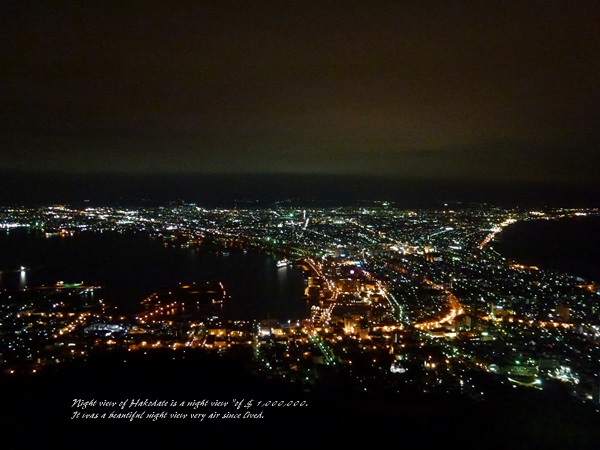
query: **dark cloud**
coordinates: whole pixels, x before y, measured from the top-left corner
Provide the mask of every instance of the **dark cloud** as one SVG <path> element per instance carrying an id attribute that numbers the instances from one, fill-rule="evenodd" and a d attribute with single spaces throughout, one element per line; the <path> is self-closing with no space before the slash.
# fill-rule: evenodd
<path id="1" fill-rule="evenodd" d="M 0 104 L 0 162 L 4 168 L 43 170 L 61 169 L 75 172 L 120 170 L 138 173 L 361 173 L 449 179 L 593 180 L 599 162 L 600 72 L 600 7 L 594 1 L 468 2 L 142 2 L 3 2 L 0 7 Z"/>

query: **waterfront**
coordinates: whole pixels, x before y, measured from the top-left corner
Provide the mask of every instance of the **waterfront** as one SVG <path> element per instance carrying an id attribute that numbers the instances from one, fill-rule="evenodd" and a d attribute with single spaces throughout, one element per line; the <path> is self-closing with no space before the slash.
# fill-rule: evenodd
<path id="1" fill-rule="evenodd" d="M 127 308 L 133 307 L 153 292 L 183 283 L 202 282 L 222 282 L 229 297 L 223 305 L 220 318 L 240 320 L 271 318 L 293 320 L 308 317 L 309 308 L 304 297 L 305 281 L 301 270 L 293 267 L 278 268 L 276 255 L 234 250 L 227 252 L 166 246 L 163 241 L 151 239 L 146 233 L 84 232 L 69 236 L 49 236 L 32 229 L 20 228 L 0 233 L 0 289 L 13 290 L 53 285 L 60 280 L 66 283 L 83 282 L 87 285 L 103 286 L 93 294 L 102 297 L 106 301 Z"/>

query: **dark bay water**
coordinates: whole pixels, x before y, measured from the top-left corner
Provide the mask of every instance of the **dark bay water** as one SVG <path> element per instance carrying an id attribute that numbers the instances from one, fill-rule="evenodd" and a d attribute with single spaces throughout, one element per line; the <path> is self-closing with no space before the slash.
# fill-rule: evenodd
<path id="1" fill-rule="evenodd" d="M 230 297 L 224 305 L 220 317 L 227 319 L 253 319 L 272 318 L 282 320 L 303 318 L 309 316 L 309 306 L 304 298 L 304 277 L 299 268 L 276 268 L 276 255 L 237 251 L 231 251 L 226 257 L 220 253 L 182 248 L 166 247 L 160 242 L 140 233 L 123 234 L 85 232 L 67 237 L 54 236 L 48 237 L 38 231 L 23 229 L 14 229 L 0 234 L 0 289 L 15 289 L 45 285 L 54 285 L 58 280 L 66 283 L 81 282 L 87 285 L 97 284 L 104 288 L 96 292 L 111 303 L 133 306 L 155 291 L 181 283 L 212 281 L 221 281 Z M 21 266 L 27 267 L 25 271 L 20 270 Z"/>
<path id="2" fill-rule="evenodd" d="M 600 217 L 594 216 L 582 216 L 553 220 L 535 220 L 515 223 L 504 230 L 496 238 L 493 244 L 494 248 L 507 258 L 526 264 L 557 271 L 580 277 L 590 281 L 600 282 Z"/>

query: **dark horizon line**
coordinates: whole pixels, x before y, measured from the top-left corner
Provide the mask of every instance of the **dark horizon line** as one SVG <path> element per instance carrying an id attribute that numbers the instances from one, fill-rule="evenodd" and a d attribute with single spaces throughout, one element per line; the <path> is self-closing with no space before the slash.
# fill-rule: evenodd
<path id="1" fill-rule="evenodd" d="M 150 178 L 238 178 L 242 179 L 261 178 L 350 178 L 363 179 L 379 179 L 392 181 L 449 183 L 481 185 L 546 185 L 584 187 L 600 187 L 600 178 L 596 180 L 582 179 L 578 180 L 558 179 L 554 180 L 546 179 L 503 179 L 499 178 L 491 179 L 430 176 L 416 176 L 398 175 L 386 173 L 377 174 L 371 173 L 309 172 L 181 172 L 144 172 L 117 170 L 87 171 L 22 169 L 14 170 L 0 169 L 0 178 L 29 176 L 36 177 L 105 177 Z"/>
<path id="2" fill-rule="evenodd" d="M 393 204 L 411 207 L 429 207 L 443 203 L 487 204 L 512 207 L 600 207 L 600 182 L 593 184 L 561 182 L 494 180 L 423 179 L 373 174 L 351 175 L 334 174 L 324 175 L 271 173 L 265 174 L 221 174 L 215 173 L 179 175 L 171 174 L 131 174 L 120 172 L 100 172 L 90 173 L 5 171 L 0 170 L 0 205 L 26 205 L 69 204 L 118 205 L 164 204 L 177 201 L 209 206 L 220 206 L 253 203 L 263 205 L 292 200 L 295 204 L 315 205 L 320 204 L 344 206 L 361 202 L 387 201 Z"/>

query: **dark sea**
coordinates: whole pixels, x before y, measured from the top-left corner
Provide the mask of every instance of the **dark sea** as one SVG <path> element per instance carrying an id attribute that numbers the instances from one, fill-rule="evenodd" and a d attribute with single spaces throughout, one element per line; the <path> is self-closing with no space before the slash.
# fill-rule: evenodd
<path id="1" fill-rule="evenodd" d="M 222 319 L 244 320 L 269 318 L 281 320 L 295 320 L 309 316 L 309 306 L 303 296 L 305 285 L 303 272 L 296 267 L 276 268 L 276 255 L 237 251 L 226 253 L 165 246 L 162 242 L 151 239 L 144 233 L 86 232 L 65 237 L 55 236 L 46 237 L 42 232 L 21 228 L 0 232 L 0 289 L 14 290 L 26 287 L 53 286 L 57 281 L 103 286 L 93 294 L 101 296 L 105 301 L 131 309 L 150 294 L 181 283 L 222 282 L 228 297 L 218 314 Z M 19 270 L 22 265 L 26 270 Z"/>
<path id="2" fill-rule="evenodd" d="M 509 226 L 497 235 L 492 245 L 498 251 L 505 257 L 521 263 L 580 277 L 585 280 L 600 282 L 600 217 L 594 216 L 580 216 L 553 220 L 537 220 L 518 222 Z"/>
<path id="3" fill-rule="evenodd" d="M 236 174 L 221 175 L 215 174 L 202 175 L 192 174 L 154 175 L 107 173 L 93 173 L 77 174 L 54 172 L 35 173 L 27 172 L 0 173 L 0 205 L 34 206 L 58 203 L 76 206 L 121 206 L 160 205 L 174 201 L 182 201 L 207 206 L 264 206 L 279 202 L 309 206 L 332 206 L 355 205 L 362 202 L 389 201 L 400 207 L 437 207 L 444 203 L 486 203 L 504 207 L 599 207 L 600 183 L 593 186 L 561 183 L 470 182 L 443 180 L 413 179 L 360 175 Z"/>

